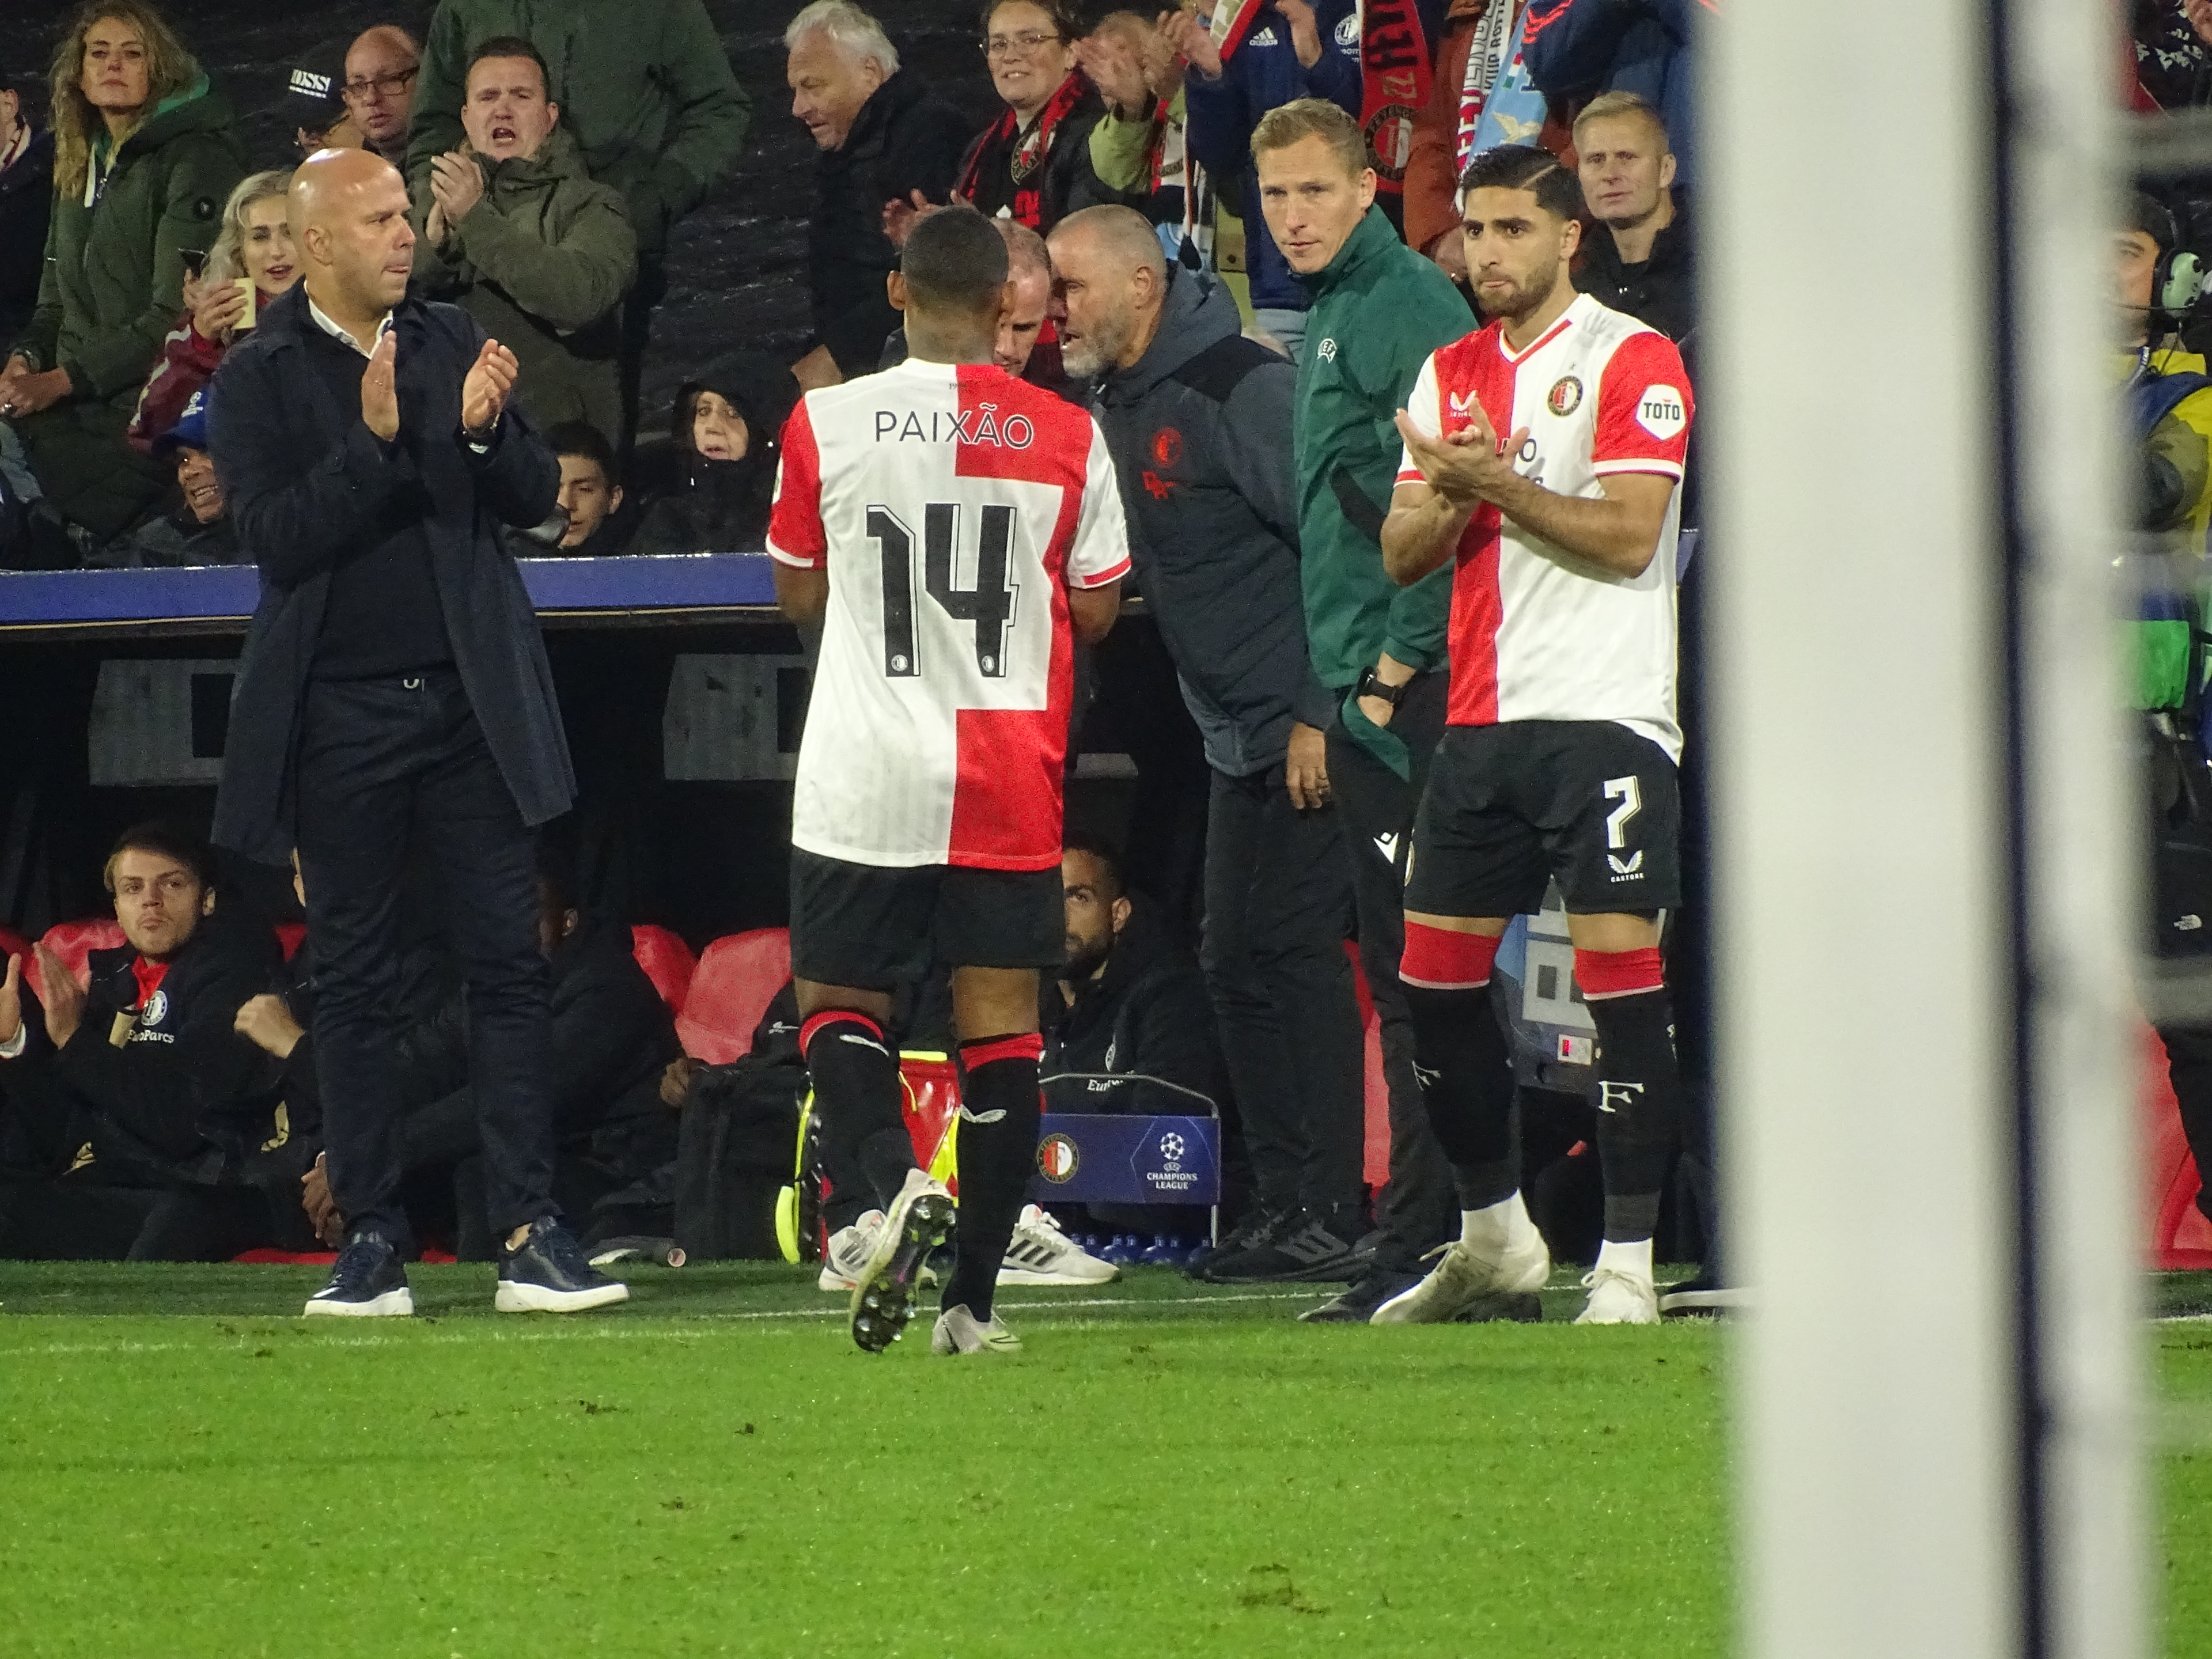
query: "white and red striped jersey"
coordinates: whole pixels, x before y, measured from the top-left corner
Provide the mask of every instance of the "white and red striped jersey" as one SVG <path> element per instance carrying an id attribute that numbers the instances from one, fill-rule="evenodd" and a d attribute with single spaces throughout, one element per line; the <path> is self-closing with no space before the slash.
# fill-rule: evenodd
<path id="1" fill-rule="evenodd" d="M 828 568 L 830 596 L 797 769 L 792 844 L 820 855 L 875 866 L 1034 870 L 1056 866 L 1061 855 L 1063 771 L 1072 699 L 1073 639 L 1066 590 L 1114 583 L 1129 568 L 1123 512 L 1104 438 L 1090 414 L 991 367 L 913 362 L 805 397 L 786 425 L 768 551 L 787 565 Z"/>
<path id="2" fill-rule="evenodd" d="M 1677 663 L 1675 588 L 1680 493 L 1676 488 L 1651 564 L 1636 579 L 1613 576 L 1552 546 L 1486 503 L 1473 515 L 1457 548 L 1450 623 L 1450 724 L 1476 726 L 1533 720 L 1616 721 L 1649 738 L 1679 761 L 1682 743 L 1675 710 Z M 1520 474 L 1559 495 L 1598 498 L 1606 475 L 1647 471 L 1681 479 L 1694 402 L 1679 351 L 1666 336 L 1583 295 L 1540 337 L 1516 354 L 1495 323 L 1431 354 L 1408 398 L 1407 415 L 1430 437 L 1465 429 L 1475 399 L 1501 441 L 1524 427 L 1530 432 L 1515 464 Z M 1421 482 L 1409 453 L 1403 453 L 1397 482 Z"/>

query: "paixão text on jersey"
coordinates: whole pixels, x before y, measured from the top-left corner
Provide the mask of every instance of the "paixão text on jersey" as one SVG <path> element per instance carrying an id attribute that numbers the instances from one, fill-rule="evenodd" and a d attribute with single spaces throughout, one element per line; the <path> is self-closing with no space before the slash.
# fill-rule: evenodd
<path id="1" fill-rule="evenodd" d="M 876 410 L 874 435 L 877 442 L 915 441 L 928 443 L 956 442 L 962 445 L 999 447 L 1018 451 L 1029 449 L 1035 441 L 1035 429 L 1029 417 L 1019 413 L 1010 414 L 1000 422 L 994 404 L 986 403 L 957 411 Z"/>

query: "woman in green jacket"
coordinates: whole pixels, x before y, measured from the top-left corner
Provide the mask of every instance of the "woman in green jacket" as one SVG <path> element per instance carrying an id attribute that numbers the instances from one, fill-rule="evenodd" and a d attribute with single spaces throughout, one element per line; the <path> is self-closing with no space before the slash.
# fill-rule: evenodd
<path id="1" fill-rule="evenodd" d="M 162 18 L 145 0 L 88 0 L 62 40 L 53 60 L 50 100 L 55 138 L 55 198 L 38 307 L 0 374 L 0 418 L 11 422 L 50 505 L 96 541 L 117 537 L 160 499 L 169 482 L 165 469 L 130 450 L 123 438 L 137 396 L 181 307 L 184 249 L 208 249 L 228 194 L 246 169 L 229 107 Z"/>

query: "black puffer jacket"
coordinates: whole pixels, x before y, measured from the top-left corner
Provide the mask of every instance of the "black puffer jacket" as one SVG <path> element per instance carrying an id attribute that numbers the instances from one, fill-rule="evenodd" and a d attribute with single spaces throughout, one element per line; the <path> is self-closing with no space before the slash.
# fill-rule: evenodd
<path id="1" fill-rule="evenodd" d="M 1046 1045 L 1039 1079 L 1048 1111 L 1146 1115 L 1205 1115 L 1224 1095 L 1212 1012 L 1203 975 L 1196 963 L 1176 946 L 1146 899 L 1132 895 L 1132 911 L 1099 977 L 1081 983 L 1073 1005 L 1066 1004 L 1059 986 L 1048 979 L 1043 988 Z"/>
<path id="2" fill-rule="evenodd" d="M 798 398 L 798 387 L 787 368 L 759 354 L 739 352 L 723 356 L 680 388 L 671 415 L 672 433 L 684 471 L 672 489 L 648 507 L 629 551 L 639 555 L 757 550 L 764 538 L 772 498 L 782 425 Z M 694 398 L 702 390 L 714 392 L 740 411 L 749 429 L 746 455 L 732 461 L 711 460 L 693 450 L 690 419 Z"/>
<path id="3" fill-rule="evenodd" d="M 1687 206 L 1678 193 L 1674 217 L 1656 236 L 1650 258 L 1633 267 L 1623 265 L 1611 233 L 1601 224 L 1593 225 L 1583 240 L 1583 255 L 1574 285 L 1612 309 L 1624 313 L 1657 330 L 1686 350 L 1697 323 L 1694 240 Z"/>
<path id="4" fill-rule="evenodd" d="M 908 202 L 915 190 L 933 203 L 947 201 L 971 134 L 970 121 L 938 97 L 915 72 L 902 69 L 883 83 L 864 104 L 842 147 L 818 155 L 818 191 L 809 233 L 808 280 L 815 339 L 829 349 L 848 380 L 872 370 L 885 334 L 899 324 L 885 293 L 885 276 L 897 266 L 898 253 L 882 232 L 881 215 L 885 202 Z"/>

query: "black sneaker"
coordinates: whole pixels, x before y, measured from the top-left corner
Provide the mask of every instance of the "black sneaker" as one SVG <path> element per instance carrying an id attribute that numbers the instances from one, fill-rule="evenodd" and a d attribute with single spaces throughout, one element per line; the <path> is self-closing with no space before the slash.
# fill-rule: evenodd
<path id="1" fill-rule="evenodd" d="M 1215 1261 L 1246 1253 L 1272 1241 L 1279 1229 L 1294 1218 L 1295 1211 L 1271 1211 L 1255 1206 L 1235 1229 L 1214 1243 L 1205 1244 L 1190 1253 L 1184 1264 L 1185 1273 L 1194 1279 L 1205 1279 L 1208 1267 Z"/>
<path id="2" fill-rule="evenodd" d="M 1322 1216 L 1304 1212 L 1285 1222 L 1267 1242 L 1234 1255 L 1224 1255 L 1209 1262 L 1199 1276 L 1210 1282 L 1225 1284 L 1349 1280 L 1361 1271 L 1356 1246 Z"/>
<path id="3" fill-rule="evenodd" d="M 1663 1317 L 1717 1316 L 1726 1311 L 1744 1310 L 1751 1304 L 1747 1291 L 1725 1286 L 1714 1271 L 1706 1267 L 1692 1279 L 1671 1285 L 1659 1295 L 1657 1306 Z"/>
<path id="4" fill-rule="evenodd" d="M 1298 1315 L 1299 1322 L 1340 1322 L 1368 1323 L 1376 1307 L 1411 1287 L 1423 1276 L 1419 1272 L 1405 1272 L 1384 1267 L 1371 1267 L 1335 1298 Z"/>
<path id="5" fill-rule="evenodd" d="M 350 1237 L 341 1249 L 326 1285 L 307 1301 L 303 1310 L 306 1316 L 406 1316 L 415 1312 L 411 1295 L 396 1247 L 379 1232 L 368 1231 Z"/>
<path id="6" fill-rule="evenodd" d="M 627 1300 L 627 1285 L 600 1274 L 587 1260 L 574 1237 L 556 1219 L 544 1216 L 532 1224 L 520 1248 L 509 1251 L 503 1243 L 500 1252 L 500 1275 L 494 1306 L 500 1312 L 579 1312 Z"/>

